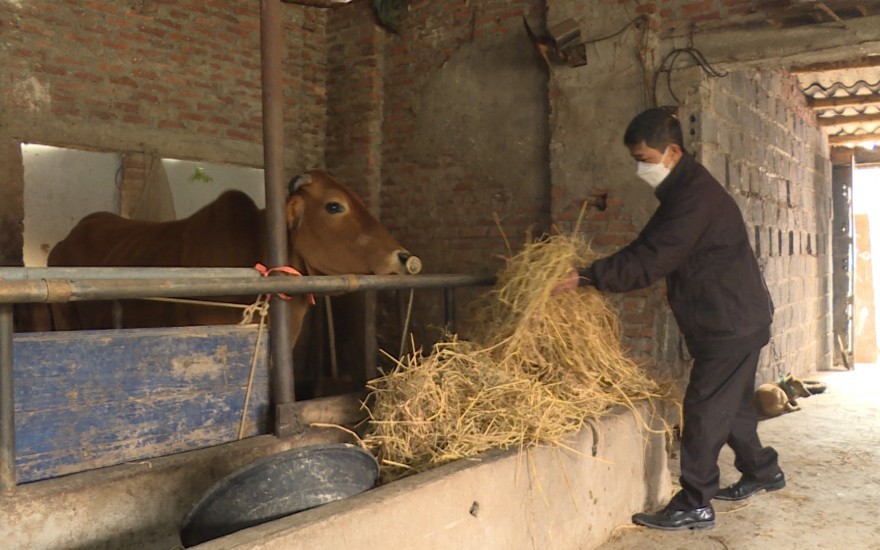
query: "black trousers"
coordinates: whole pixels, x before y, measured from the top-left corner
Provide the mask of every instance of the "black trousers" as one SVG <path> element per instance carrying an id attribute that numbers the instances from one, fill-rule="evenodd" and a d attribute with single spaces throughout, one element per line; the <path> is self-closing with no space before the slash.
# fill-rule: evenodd
<path id="1" fill-rule="evenodd" d="M 780 471 L 777 452 L 770 447 L 763 447 L 757 433 L 758 418 L 753 404 L 754 386 L 758 361 L 762 346 L 753 348 L 695 357 L 683 403 L 683 420 L 680 458 L 682 490 L 673 498 L 674 503 L 686 508 L 707 506 L 719 489 L 718 457 L 722 447 L 726 442 L 735 453 L 735 466 L 745 477 L 761 481 L 769 480 Z"/>

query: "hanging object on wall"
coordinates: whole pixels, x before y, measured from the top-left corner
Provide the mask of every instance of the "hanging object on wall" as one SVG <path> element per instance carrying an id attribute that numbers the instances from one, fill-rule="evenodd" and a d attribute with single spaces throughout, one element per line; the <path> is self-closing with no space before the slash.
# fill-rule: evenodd
<path id="1" fill-rule="evenodd" d="M 197 165 L 195 168 L 193 174 L 189 177 L 190 181 L 197 181 L 209 183 L 214 181 L 214 178 L 208 174 L 202 166 Z"/>
<path id="2" fill-rule="evenodd" d="M 587 64 L 587 60 L 585 43 L 581 41 L 581 34 L 579 26 L 573 19 L 567 19 L 548 28 L 547 32 L 539 35 L 534 32 L 529 25 L 527 19 L 523 16 L 523 22 L 528 36 L 533 45 L 548 65 L 563 65 L 571 67 L 575 67 Z"/>
<path id="3" fill-rule="evenodd" d="M 401 15 L 407 11 L 410 0 L 371 0 L 371 6 L 381 25 L 394 32 L 399 34 Z"/>

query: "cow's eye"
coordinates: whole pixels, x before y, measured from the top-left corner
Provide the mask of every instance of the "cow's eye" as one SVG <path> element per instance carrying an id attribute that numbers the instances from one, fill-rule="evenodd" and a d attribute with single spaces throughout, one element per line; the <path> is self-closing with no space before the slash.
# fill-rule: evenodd
<path id="1" fill-rule="evenodd" d="M 345 210 L 344 206 L 340 203 L 336 202 L 328 202 L 325 206 L 326 211 L 331 214 L 338 214 L 344 212 Z"/>

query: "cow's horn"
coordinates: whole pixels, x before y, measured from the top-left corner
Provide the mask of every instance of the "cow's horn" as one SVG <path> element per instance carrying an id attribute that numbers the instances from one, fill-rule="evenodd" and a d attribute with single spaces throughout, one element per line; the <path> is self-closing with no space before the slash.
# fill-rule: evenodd
<path id="1" fill-rule="evenodd" d="M 303 175 L 298 175 L 291 179 L 289 186 L 289 194 L 291 195 L 295 193 L 304 185 L 311 183 L 313 177 L 309 174 L 301 174 Z"/>

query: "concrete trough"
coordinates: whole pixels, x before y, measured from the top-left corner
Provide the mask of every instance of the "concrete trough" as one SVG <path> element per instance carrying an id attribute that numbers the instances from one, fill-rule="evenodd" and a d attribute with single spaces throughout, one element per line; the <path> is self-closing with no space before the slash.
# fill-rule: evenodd
<path id="1" fill-rule="evenodd" d="M 479 460 L 463 460 L 375 488 L 365 493 L 254 527 L 194 547 L 202 549 L 322 549 L 355 548 L 362 550 L 397 548 L 442 549 L 456 548 L 509 549 L 553 548 L 585 550 L 602 544 L 616 526 L 628 523 L 631 513 L 663 504 L 671 491 L 664 434 L 649 433 L 643 420 L 630 410 L 619 410 L 596 422 L 572 438 L 572 451 L 553 448 L 488 453 Z M 175 455 L 134 462 L 22 485 L 10 494 L 0 494 L 0 536 L 5 548 L 49 549 L 100 548 L 130 548 L 168 550 L 180 544 L 179 531 L 182 519 L 213 484 L 237 469 L 264 456 L 300 446 L 336 442 L 348 436 L 338 429 L 311 429 L 299 436 L 283 439 L 268 435 Z M 299 403 L 298 410 L 305 423 L 347 421 L 358 414 L 356 399 L 350 396 Z"/>
<path id="2" fill-rule="evenodd" d="M 593 424 L 595 429 L 584 429 L 573 438 L 571 451 L 554 448 L 541 448 L 522 453 L 515 451 L 489 453 L 480 460 L 462 460 L 382 486 L 362 494 L 238 532 L 196 547 L 205 550 L 237 549 L 334 550 L 353 547 L 362 550 L 386 550 L 390 548 L 417 548 L 421 550 L 447 550 L 451 548 L 509 549 L 591 549 L 606 541 L 615 527 L 629 522 L 632 513 L 664 504 L 672 492 L 664 433 L 650 433 L 641 417 L 629 410 L 620 410 Z"/>
<path id="3" fill-rule="evenodd" d="M 170 550 L 180 544 L 179 534 L 181 522 L 197 500 L 214 484 L 237 469 L 265 456 L 301 446 L 334 443 L 347 436 L 338 430 L 312 429 L 300 435 L 284 439 L 264 435 L 202 449 L 151 459 L 140 460 L 46 480 L 22 484 L 9 493 L 0 493 L 0 540 L 4 549 L 50 550 L 87 548 L 91 550 L 104 549 L 136 548 L 144 550 Z M 305 423 L 346 421 L 358 412 L 357 400 L 350 396 L 314 400 L 296 405 L 298 412 Z"/>

